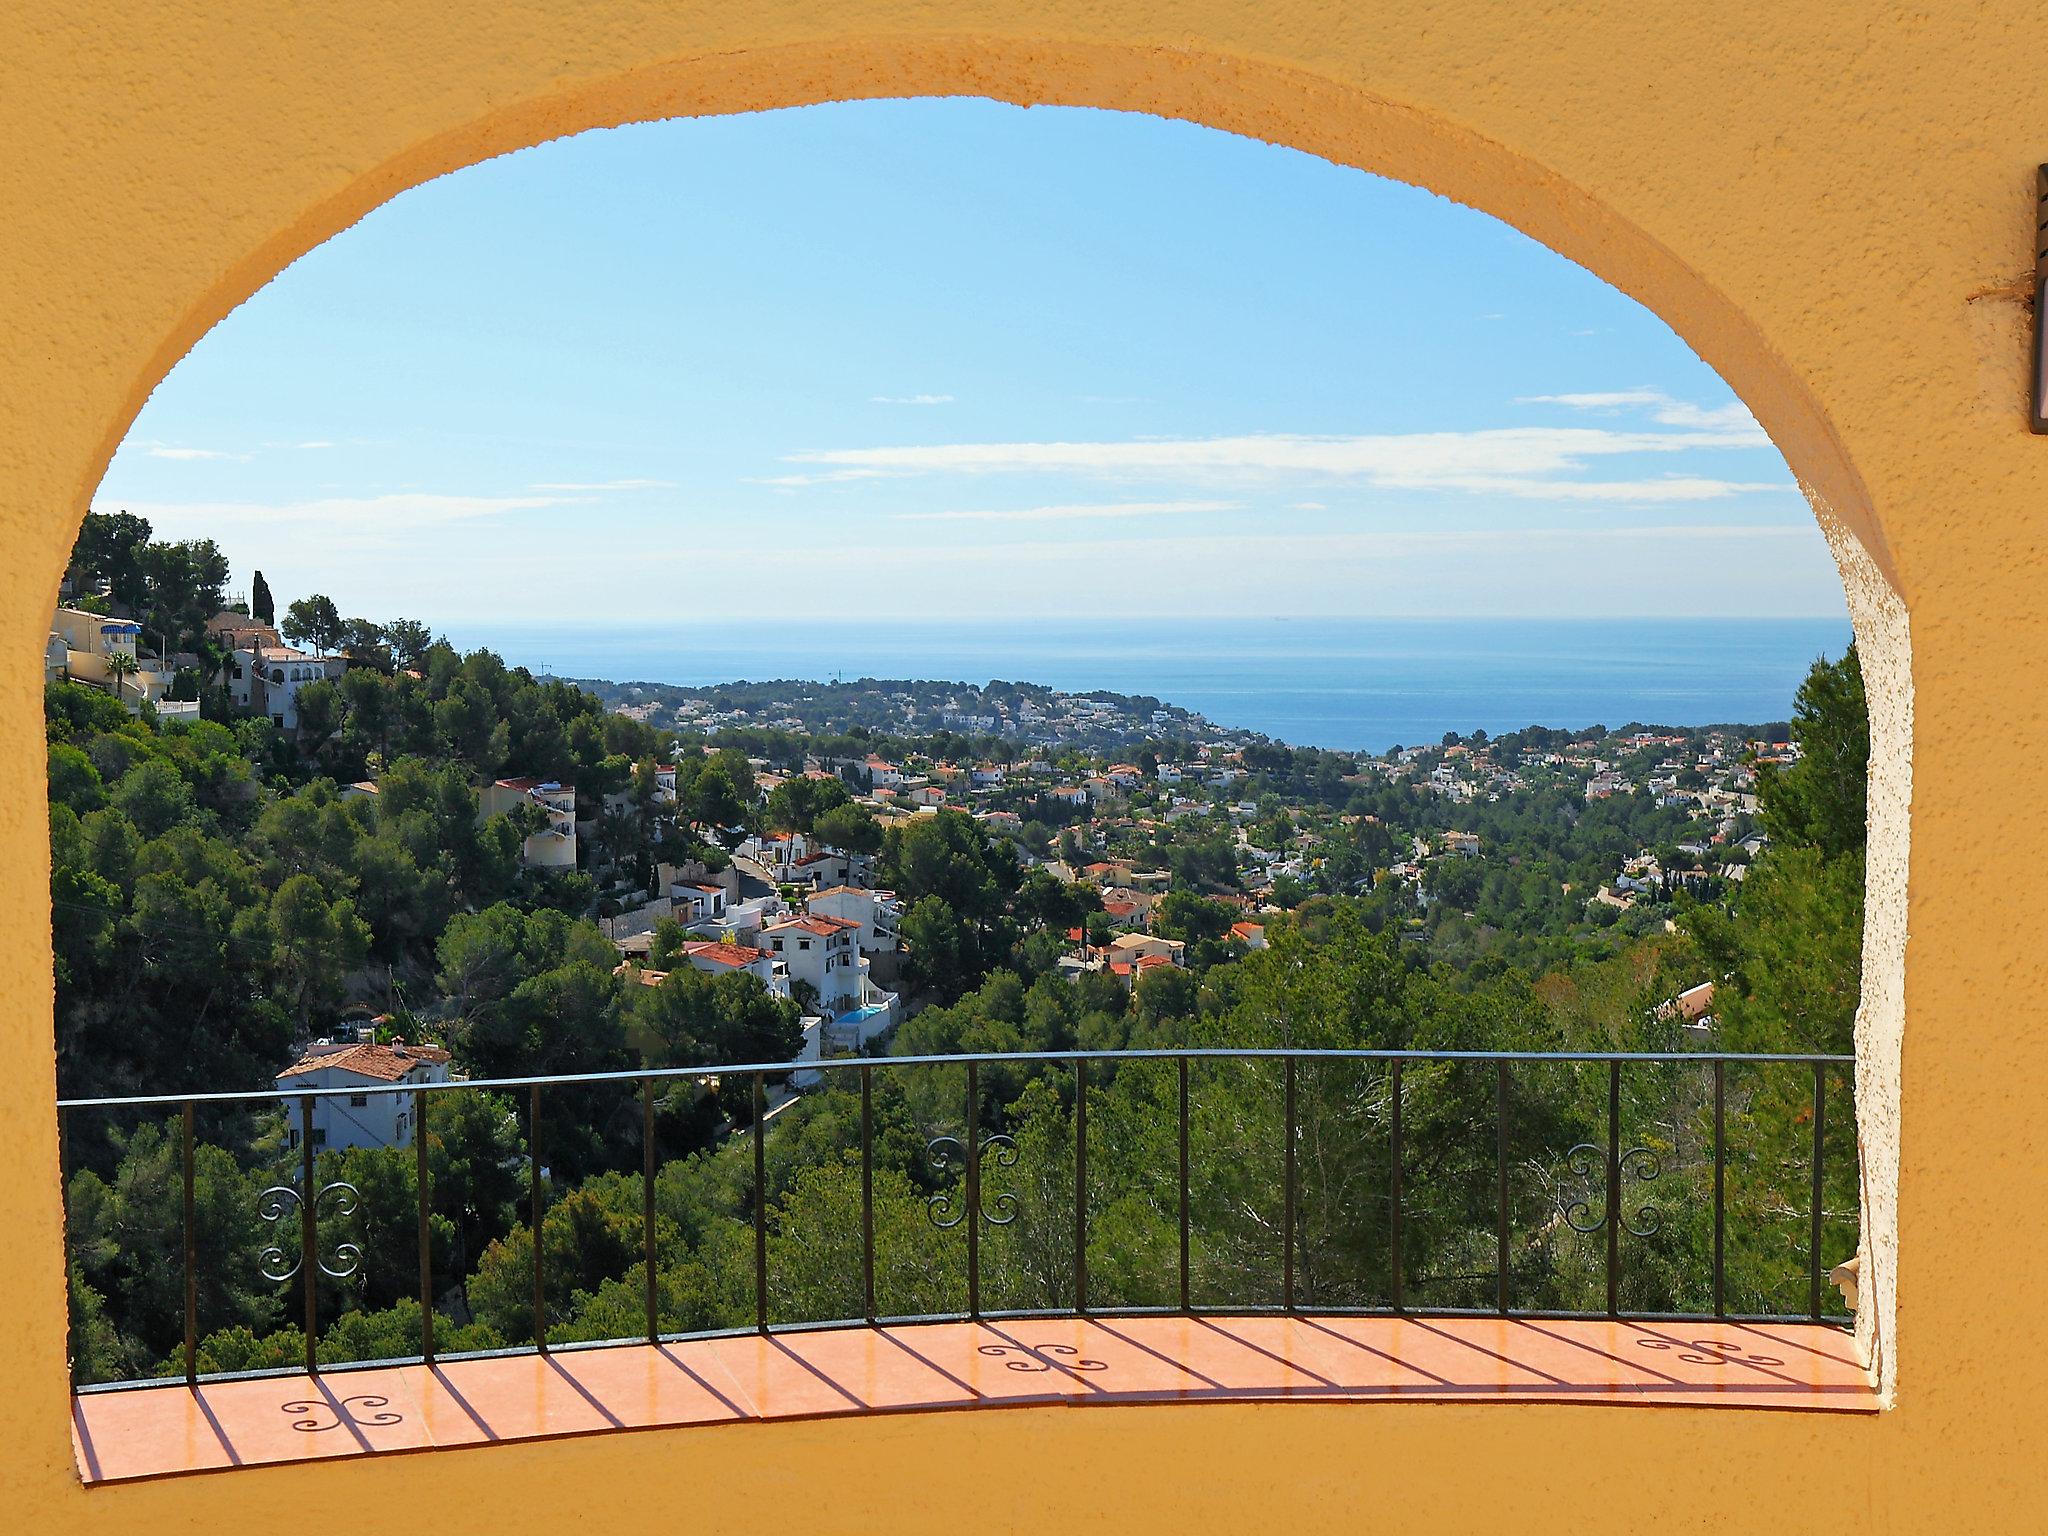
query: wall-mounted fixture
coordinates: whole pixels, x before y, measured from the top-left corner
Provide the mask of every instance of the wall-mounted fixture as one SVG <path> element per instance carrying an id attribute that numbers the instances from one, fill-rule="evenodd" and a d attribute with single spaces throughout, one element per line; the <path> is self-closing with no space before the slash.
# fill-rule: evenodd
<path id="1" fill-rule="evenodd" d="M 2036 256 L 2034 303 L 2034 352 L 2030 428 L 2036 434 L 2048 434 L 2048 314 L 2043 313 L 2048 307 L 2048 164 L 2037 167 L 2034 245 Z"/>

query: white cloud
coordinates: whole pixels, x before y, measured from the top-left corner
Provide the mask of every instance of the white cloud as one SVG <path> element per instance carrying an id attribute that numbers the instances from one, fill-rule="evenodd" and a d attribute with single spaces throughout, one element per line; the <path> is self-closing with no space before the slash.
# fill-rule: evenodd
<path id="1" fill-rule="evenodd" d="M 903 472 L 869 468 L 860 468 L 811 473 L 797 473 L 767 477 L 750 477 L 744 482 L 782 488 L 796 488 L 882 478 L 890 474 Z"/>
<path id="2" fill-rule="evenodd" d="M 253 458 L 253 454 L 153 443 L 146 447 L 145 452 L 150 457 L 179 461 L 195 461 L 199 460 L 218 461 L 247 462 Z"/>
<path id="3" fill-rule="evenodd" d="M 433 527 L 567 505 L 566 499 L 558 496 L 477 496 L 407 492 L 367 497 L 335 497 L 276 503 L 238 502 L 167 503 L 122 499 L 122 506 L 164 528 L 228 536 L 266 529 L 292 531 L 295 537 L 315 533 L 328 535 L 340 542 L 415 533 Z"/>
<path id="4" fill-rule="evenodd" d="M 1542 395 L 1519 398 L 1517 404 L 1553 404 L 1575 409 L 1611 413 L 1634 407 L 1649 408 L 1653 420 L 1663 425 L 1710 432 L 1749 431 L 1761 441 L 1766 439 L 1752 414 L 1740 400 L 1712 409 L 1676 399 L 1664 391 L 1649 386 L 1623 390 Z"/>
<path id="5" fill-rule="evenodd" d="M 955 398 L 952 394 L 927 394 L 903 396 L 888 396 L 878 395 L 869 397 L 871 403 L 890 405 L 925 406 L 935 406 L 953 403 Z"/>
<path id="6" fill-rule="evenodd" d="M 1661 390 L 1648 388 L 1612 391 L 1553 394 L 1519 397 L 1515 404 L 1557 404 L 1577 409 L 1616 410 L 1624 407 L 1664 404 L 1671 398 Z"/>
<path id="7" fill-rule="evenodd" d="M 568 482 L 548 483 L 537 483 L 530 488 L 542 492 L 584 493 L 593 492 L 619 491 L 673 487 L 675 482 L 650 478 L 619 478 L 603 482 L 581 483 Z"/>
<path id="8" fill-rule="evenodd" d="M 1326 504 L 1318 501 L 1299 501 L 1290 504 L 1290 509 L 1300 511 L 1320 511 L 1327 510 Z"/>
<path id="9" fill-rule="evenodd" d="M 1066 473 L 1104 478 L 1166 475 L 1200 479 L 1297 476 L 1360 481 L 1380 488 L 1460 491 L 1523 499 L 1692 501 L 1780 487 L 1774 483 L 1724 481 L 1695 476 L 1604 483 L 1569 479 L 1595 457 L 1765 447 L 1769 440 L 1752 424 L 1715 411 L 1710 425 L 1687 431 L 1623 431 L 1600 428 L 1542 427 L 1356 436 L 1259 435 L 1110 442 L 1010 442 L 819 450 L 787 455 L 788 461 L 825 467 L 768 483 L 807 484 L 826 478 L 918 474 Z"/>
<path id="10" fill-rule="evenodd" d="M 318 450 L 334 448 L 335 443 L 328 440 L 313 440 L 297 443 L 296 448 L 303 450 Z"/>
<path id="11" fill-rule="evenodd" d="M 1139 502 L 1058 505 L 1006 510 L 970 510 L 900 513 L 893 515 L 895 521 L 1049 522 L 1058 521 L 1087 521 L 1236 510 L 1240 504 L 1234 501 L 1189 501 Z"/>

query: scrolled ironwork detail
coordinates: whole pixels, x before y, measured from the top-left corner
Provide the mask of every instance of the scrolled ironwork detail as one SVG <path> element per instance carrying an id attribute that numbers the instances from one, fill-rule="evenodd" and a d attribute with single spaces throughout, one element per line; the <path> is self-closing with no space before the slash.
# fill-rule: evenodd
<path id="1" fill-rule="evenodd" d="M 930 1196 L 927 1201 L 928 1218 L 936 1229 L 947 1230 L 959 1225 L 965 1217 L 965 1211 L 956 1207 L 951 1186 Z M 929 1141 L 926 1148 L 928 1160 L 935 1174 L 950 1173 L 955 1157 L 964 1159 L 966 1149 L 958 1139 L 950 1136 L 940 1136 Z"/>
<path id="2" fill-rule="evenodd" d="M 968 1216 L 963 1203 L 955 1200 L 955 1186 L 949 1186 L 927 1198 L 928 1219 L 935 1228 L 946 1231 L 961 1224 Z M 968 1150 L 960 1139 L 949 1135 L 933 1138 L 926 1146 L 927 1158 L 935 1174 L 950 1174 L 957 1162 L 964 1170 Z M 1013 1168 L 1020 1154 L 1012 1137 L 998 1133 L 985 1137 L 978 1146 L 978 1167 Z M 979 1215 L 984 1225 L 1005 1226 L 1015 1220 L 1020 1208 L 1018 1197 L 1010 1191 L 998 1191 L 992 1199 L 984 1198 Z"/>
<path id="3" fill-rule="evenodd" d="M 984 1140 L 981 1147 L 982 1165 L 1005 1169 L 1013 1167 L 1019 1159 L 1019 1151 L 1013 1139 L 1005 1134 L 994 1134 Z M 1019 1200 L 1015 1193 L 1007 1190 L 997 1192 L 992 1203 L 984 1201 L 982 1215 L 984 1222 L 992 1226 L 1008 1225 L 1015 1220 L 1019 1210 Z"/>
<path id="4" fill-rule="evenodd" d="M 1556 1206 L 1559 1216 L 1576 1232 L 1588 1236 L 1604 1229 L 1610 1217 L 1605 1201 L 1604 1156 L 1598 1146 L 1582 1143 L 1571 1148 L 1565 1155 L 1566 1174 L 1560 1178 Z M 1655 1204 L 1644 1200 L 1631 1217 L 1619 1195 L 1630 1182 L 1647 1183 L 1657 1180 L 1662 1170 L 1657 1156 L 1649 1147 L 1635 1146 L 1618 1155 L 1620 1186 L 1616 1191 L 1617 1203 L 1624 1207 L 1618 1214 L 1620 1229 L 1639 1239 L 1655 1235 L 1661 1228 L 1661 1212 Z M 1599 1214 L 1595 1217 L 1593 1204 L 1596 1193 L 1601 1199 Z"/>
<path id="5" fill-rule="evenodd" d="M 1659 1160 L 1649 1148 L 1637 1146 L 1620 1155 L 1619 1165 L 1624 1185 L 1632 1178 L 1639 1184 L 1656 1181 L 1661 1171 Z M 1638 1238 L 1649 1238 L 1661 1229 L 1661 1213 L 1655 1204 L 1645 1201 L 1637 1207 L 1633 1221 L 1625 1206 L 1619 1214 L 1623 1230 Z"/>
<path id="6" fill-rule="evenodd" d="M 279 1284 L 292 1280 L 302 1268 L 304 1251 L 274 1243 L 262 1249 L 257 1263 L 263 1277 Z M 260 1220 L 268 1224 L 278 1224 L 302 1209 L 303 1197 L 294 1186 L 280 1185 L 267 1188 L 258 1195 L 257 1209 Z M 333 1181 L 319 1188 L 312 1197 L 316 1223 L 323 1202 L 333 1195 L 331 1214 L 340 1218 L 355 1214 L 361 1192 L 345 1181 Z M 335 1246 L 331 1261 L 315 1252 L 315 1263 L 322 1274 L 338 1280 L 357 1274 L 363 1257 L 360 1245 L 345 1241 Z"/>

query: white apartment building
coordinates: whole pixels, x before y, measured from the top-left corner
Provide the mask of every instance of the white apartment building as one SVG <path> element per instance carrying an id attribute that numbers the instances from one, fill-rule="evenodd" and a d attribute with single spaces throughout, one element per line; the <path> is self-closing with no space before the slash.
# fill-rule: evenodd
<path id="1" fill-rule="evenodd" d="M 575 793 L 573 786 L 525 777 L 501 779 L 482 788 L 479 811 L 482 818 L 509 812 L 521 804 L 535 804 L 547 814 L 547 826 L 527 836 L 522 848 L 522 861 L 531 868 L 575 868 L 577 861 Z"/>
<path id="2" fill-rule="evenodd" d="M 449 1053 L 442 1048 L 394 1041 L 391 1045 L 317 1043 L 297 1062 L 276 1077 L 279 1088 L 339 1090 L 313 1100 L 312 1137 L 315 1149 L 395 1148 L 411 1146 L 415 1129 L 413 1096 L 400 1093 L 369 1094 L 368 1089 L 449 1081 Z M 301 1146 L 299 1099 L 286 1098 L 287 1147 L 296 1152 Z"/>

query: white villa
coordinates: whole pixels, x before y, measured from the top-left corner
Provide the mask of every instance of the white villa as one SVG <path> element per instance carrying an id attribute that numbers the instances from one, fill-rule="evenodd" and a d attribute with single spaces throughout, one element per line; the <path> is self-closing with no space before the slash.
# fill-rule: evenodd
<path id="1" fill-rule="evenodd" d="M 368 1089 L 449 1081 L 449 1052 L 436 1046 L 409 1046 L 401 1040 L 386 1046 L 369 1043 L 315 1043 L 299 1061 L 276 1076 L 280 1089 L 366 1090 L 323 1095 L 312 1102 L 312 1138 L 315 1149 L 392 1148 L 411 1146 L 414 1130 L 414 1100 L 408 1093 L 367 1093 Z M 301 1146 L 299 1100 L 285 1099 L 288 1147 L 296 1152 Z"/>
<path id="2" fill-rule="evenodd" d="M 288 731 L 298 727 L 297 695 L 306 683 L 337 680 L 347 668 L 346 658 L 309 653 L 287 645 L 257 645 L 232 651 L 227 666 L 227 687 L 237 705 L 269 716 L 273 723 Z"/>
<path id="3" fill-rule="evenodd" d="M 837 885 L 811 895 L 806 904 L 809 913 L 857 925 L 857 944 L 863 954 L 893 953 L 899 946 L 899 927 L 903 914 L 903 906 L 893 893 L 848 885 Z"/>

